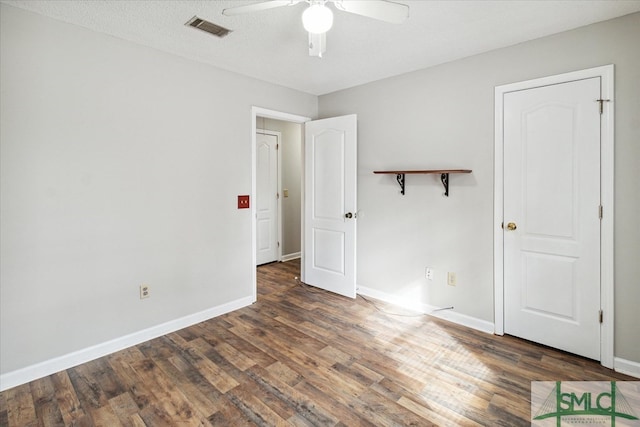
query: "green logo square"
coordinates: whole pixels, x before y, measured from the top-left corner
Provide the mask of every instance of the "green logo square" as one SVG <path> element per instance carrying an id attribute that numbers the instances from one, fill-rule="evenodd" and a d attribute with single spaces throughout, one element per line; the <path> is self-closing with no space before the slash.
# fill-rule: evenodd
<path id="1" fill-rule="evenodd" d="M 615 427 L 640 426 L 640 381 L 571 381 L 539 382 L 532 382 L 531 395 L 531 402 L 532 426 L 540 427 L 594 425 Z"/>

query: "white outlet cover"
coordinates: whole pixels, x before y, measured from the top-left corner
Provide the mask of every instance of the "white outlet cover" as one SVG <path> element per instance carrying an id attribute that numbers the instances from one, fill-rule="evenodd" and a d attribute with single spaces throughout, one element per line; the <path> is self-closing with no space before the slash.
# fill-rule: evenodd
<path id="1" fill-rule="evenodd" d="M 140 299 L 142 299 L 150 297 L 150 289 L 149 285 L 141 285 L 140 288 Z"/>
<path id="2" fill-rule="evenodd" d="M 425 275 L 426 279 L 431 280 L 433 280 L 433 269 L 428 267 L 427 267 L 425 271 Z"/>

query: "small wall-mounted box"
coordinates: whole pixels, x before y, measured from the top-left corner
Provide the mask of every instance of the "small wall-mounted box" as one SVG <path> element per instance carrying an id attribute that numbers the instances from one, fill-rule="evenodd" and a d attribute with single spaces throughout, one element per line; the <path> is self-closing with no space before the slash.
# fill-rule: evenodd
<path id="1" fill-rule="evenodd" d="M 250 196 L 248 195 L 238 195 L 237 202 L 237 208 L 240 209 L 246 209 L 250 207 Z"/>

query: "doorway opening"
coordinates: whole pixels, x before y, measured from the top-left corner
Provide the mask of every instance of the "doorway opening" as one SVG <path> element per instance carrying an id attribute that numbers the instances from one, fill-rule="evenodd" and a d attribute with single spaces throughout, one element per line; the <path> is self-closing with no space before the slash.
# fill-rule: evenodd
<path id="1" fill-rule="evenodd" d="M 256 197 L 255 201 L 257 213 L 257 265 L 278 261 L 286 261 L 301 257 L 302 177 L 302 156 L 303 130 L 301 124 L 278 120 L 258 117 L 256 157 Z"/>
<path id="2" fill-rule="evenodd" d="M 277 233 L 279 245 L 276 262 L 303 259 L 304 255 L 302 237 L 302 206 L 304 194 L 303 183 L 304 176 L 303 169 L 303 124 L 311 119 L 307 117 L 252 106 L 252 187 L 251 198 L 257 203 L 252 203 L 252 233 L 253 297 L 254 301 L 257 300 L 258 237 L 259 233 L 257 221 L 258 217 L 258 178 L 257 174 L 258 168 L 257 136 L 260 130 L 270 133 L 280 132 L 281 139 L 278 143 L 280 152 L 279 156 L 282 160 L 278 166 L 281 179 L 277 191 L 279 209 L 277 222 L 280 231 Z M 301 271 L 297 276 L 302 277 Z"/>

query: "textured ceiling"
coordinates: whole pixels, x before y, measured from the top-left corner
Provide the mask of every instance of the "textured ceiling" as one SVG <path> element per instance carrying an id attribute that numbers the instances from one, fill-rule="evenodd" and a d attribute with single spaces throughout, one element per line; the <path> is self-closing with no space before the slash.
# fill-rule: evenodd
<path id="1" fill-rule="evenodd" d="M 640 1 L 555 0 L 533 1 L 397 1 L 410 6 L 410 18 L 403 24 L 390 24 L 351 14 L 334 10 L 334 25 L 327 36 L 327 51 L 322 59 L 308 56 L 307 35 L 302 26 L 300 18 L 306 3 L 257 12 L 253 14 L 228 17 L 222 15 L 222 9 L 253 3 L 257 1 L 199 0 L 180 1 L 162 0 L 48 0 L 0 0 L 5 3 L 57 19 L 249 76 L 312 94 L 319 95 L 408 72 L 635 12 L 640 10 Z M 231 34 L 221 39 L 184 25 L 194 14 L 232 30 Z"/>

